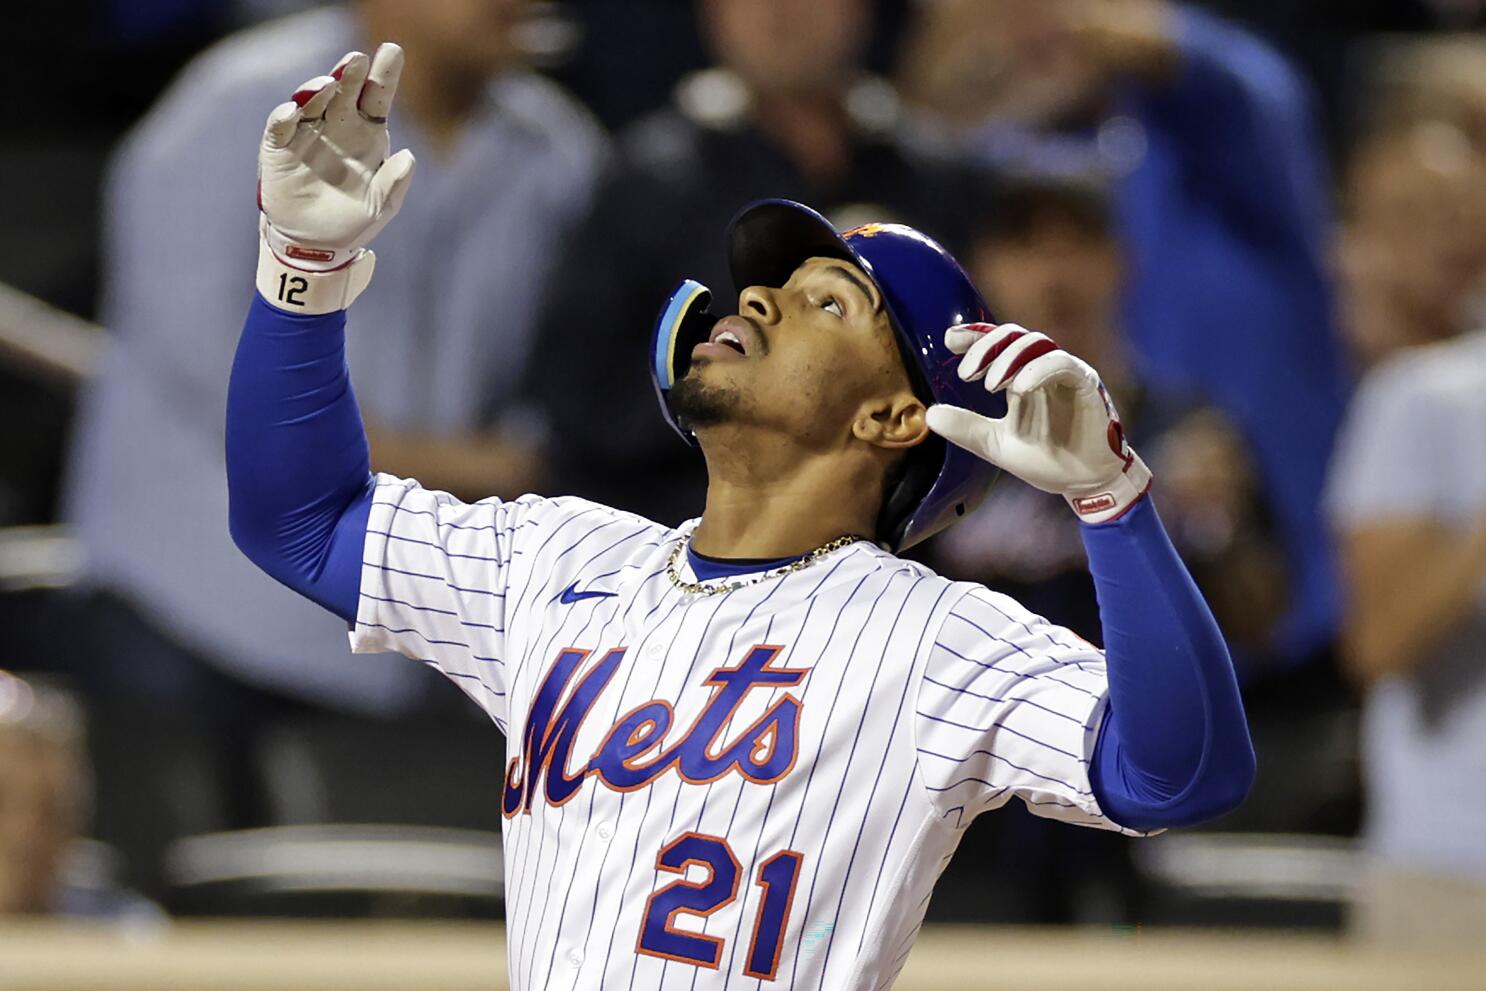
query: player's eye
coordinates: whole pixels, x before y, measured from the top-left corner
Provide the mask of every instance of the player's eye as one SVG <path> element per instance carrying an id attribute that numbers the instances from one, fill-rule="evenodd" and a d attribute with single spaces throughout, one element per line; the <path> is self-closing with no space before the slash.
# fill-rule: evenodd
<path id="1" fill-rule="evenodd" d="M 816 304 L 828 312 L 830 312 L 839 317 L 844 315 L 843 307 L 835 297 L 831 296 L 827 296 Z"/>

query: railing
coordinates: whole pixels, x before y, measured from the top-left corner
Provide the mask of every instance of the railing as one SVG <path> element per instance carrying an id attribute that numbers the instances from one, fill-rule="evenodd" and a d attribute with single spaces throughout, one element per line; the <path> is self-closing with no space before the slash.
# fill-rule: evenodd
<path id="1" fill-rule="evenodd" d="M 258 892 L 316 892 L 346 891 L 445 895 L 496 899 L 501 898 L 504 873 L 500 834 L 470 830 L 371 824 L 327 824 L 273 827 L 187 837 L 172 844 L 166 856 L 166 878 L 175 889 L 228 885 Z"/>
<path id="2" fill-rule="evenodd" d="M 1196 897 L 1260 901 L 1306 901 L 1343 903 L 1353 898 L 1365 873 L 1364 855 L 1352 840 L 1340 837 L 1270 833 L 1214 833 L 1192 832 L 1167 834 L 1135 844 L 1134 853 L 1143 872 L 1155 882 Z"/>
<path id="3" fill-rule="evenodd" d="M 76 389 L 98 372 L 107 343 L 106 333 L 98 325 L 66 312 L 7 284 L 0 283 L 0 363 L 66 390 Z M 14 592 L 34 589 L 64 587 L 73 583 L 81 563 L 81 548 L 64 526 L 23 526 L 0 529 L 0 592 Z"/>
<path id="4" fill-rule="evenodd" d="M 96 374 L 107 340 L 102 329 L 91 322 L 56 308 L 11 286 L 0 282 L 0 361 L 62 386 L 74 387 Z"/>

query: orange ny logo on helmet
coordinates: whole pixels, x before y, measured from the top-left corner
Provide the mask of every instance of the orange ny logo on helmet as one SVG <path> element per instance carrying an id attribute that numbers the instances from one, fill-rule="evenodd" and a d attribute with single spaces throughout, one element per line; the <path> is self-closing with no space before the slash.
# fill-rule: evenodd
<path id="1" fill-rule="evenodd" d="M 846 238 L 855 237 L 869 237 L 877 235 L 887 229 L 887 225 L 873 222 L 861 225 L 844 232 L 842 236 Z"/>

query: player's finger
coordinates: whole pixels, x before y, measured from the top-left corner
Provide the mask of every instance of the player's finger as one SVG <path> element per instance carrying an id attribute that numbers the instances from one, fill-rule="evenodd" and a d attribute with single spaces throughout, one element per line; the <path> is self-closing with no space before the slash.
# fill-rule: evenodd
<path id="1" fill-rule="evenodd" d="M 1029 361 L 1013 374 L 1006 387 L 1008 397 L 1020 397 L 1059 383 L 1079 385 L 1092 379 L 1097 383 L 1097 378 L 1086 364 L 1071 354 L 1060 349 L 1056 349 Z"/>
<path id="2" fill-rule="evenodd" d="M 363 116 L 376 123 L 385 122 L 390 113 L 404 63 L 404 53 L 400 46 L 390 42 L 379 45 L 371 60 L 369 71 L 364 85 L 361 90 L 357 105 Z"/>
<path id="3" fill-rule="evenodd" d="M 369 65 L 369 60 L 367 56 L 358 50 L 352 50 L 343 55 L 329 74 L 339 81 L 347 78 L 346 70 L 353 62 L 362 61 Z M 365 70 L 360 73 L 363 82 L 365 78 Z"/>
<path id="4" fill-rule="evenodd" d="M 301 107 L 291 99 L 275 107 L 267 119 L 264 135 L 264 147 L 279 149 L 286 147 L 292 139 L 301 117 Z"/>
<path id="5" fill-rule="evenodd" d="M 336 89 L 336 79 L 329 75 L 321 75 L 305 82 L 294 92 L 292 100 L 299 106 L 302 120 L 314 120 L 322 118 Z"/>
<path id="6" fill-rule="evenodd" d="M 940 436 L 990 462 L 997 463 L 1001 453 L 1001 435 L 1004 424 L 1000 421 L 957 406 L 934 404 L 926 412 L 926 422 L 930 429 Z"/>
<path id="7" fill-rule="evenodd" d="M 326 113 L 327 119 L 343 122 L 356 117 L 357 102 L 368 74 L 370 61 L 364 53 L 354 51 L 344 55 L 331 74 L 338 82 Z"/>
<path id="8" fill-rule="evenodd" d="M 946 331 L 944 340 L 947 348 L 953 353 L 962 355 L 968 351 L 970 347 L 987 335 L 997 329 L 997 325 L 982 323 L 971 323 L 952 326 Z"/>
<path id="9" fill-rule="evenodd" d="M 1039 446 L 1057 443 L 1052 436 L 1053 405 L 1047 390 L 1035 390 L 1020 396 L 1008 397 L 1008 408 L 1015 404 L 1018 416 L 1014 426 L 1018 436 Z"/>
<path id="10" fill-rule="evenodd" d="M 993 392 L 1004 388 L 1019 371 L 1036 359 L 1059 350 L 1055 342 L 1043 334 L 1033 331 L 1024 331 L 1018 336 L 1007 340 L 981 367 L 986 389 Z"/>
<path id="11" fill-rule="evenodd" d="M 1031 404 L 1025 401 L 1023 396 L 1007 394 L 1007 410 L 1003 419 L 1007 430 L 1016 435 L 1025 437 L 1029 429 L 1034 412 Z"/>
<path id="12" fill-rule="evenodd" d="M 965 381 L 976 381 L 983 377 L 988 366 L 1009 344 L 1027 333 L 1026 329 L 1014 324 L 1005 324 L 980 334 L 963 354 L 957 370 L 959 377 Z"/>
<path id="13" fill-rule="evenodd" d="M 990 363 L 1014 342 L 1029 333 L 1025 328 L 1015 324 L 1003 324 L 980 333 L 963 354 L 958 370 L 959 377 L 966 381 L 976 381 L 983 377 Z M 957 338 L 957 342 L 969 339 L 968 334 Z"/>
<path id="14" fill-rule="evenodd" d="M 995 331 L 987 333 L 968 350 L 961 360 L 958 370 L 959 377 L 967 382 L 985 379 L 987 389 L 993 391 L 1001 388 L 1009 377 L 1008 370 L 1012 373 L 1021 366 L 1015 362 L 1027 349 L 1035 345 L 1039 353 L 1045 353 L 1046 347 L 1042 342 L 1048 341 L 1045 335 L 1028 330 L 1016 324 L 1005 324 L 997 327 Z M 1033 354 L 1027 360 L 1037 356 Z"/>
<path id="15" fill-rule="evenodd" d="M 371 194 L 373 206 L 379 215 L 389 219 L 399 210 L 408 190 L 415 163 L 414 157 L 410 150 L 402 149 L 383 162 L 371 180 Z"/>

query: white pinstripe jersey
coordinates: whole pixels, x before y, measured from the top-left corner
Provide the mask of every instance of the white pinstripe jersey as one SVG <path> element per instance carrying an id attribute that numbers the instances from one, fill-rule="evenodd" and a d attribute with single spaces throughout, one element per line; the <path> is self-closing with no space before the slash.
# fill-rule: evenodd
<path id="1" fill-rule="evenodd" d="M 685 594 L 664 574 L 669 555 L 687 532 L 574 498 L 469 503 L 381 474 L 370 514 L 353 650 L 405 652 L 450 676 L 508 735 L 503 805 L 510 984 L 526 988 L 884 988 L 899 974 L 919 928 L 935 882 L 971 819 L 1016 797 L 1042 816 L 1111 829 L 1089 789 L 1088 765 L 1107 698 L 1104 658 L 1094 647 L 980 585 L 952 582 L 862 541 L 835 552 L 810 567 L 721 595 Z"/>

